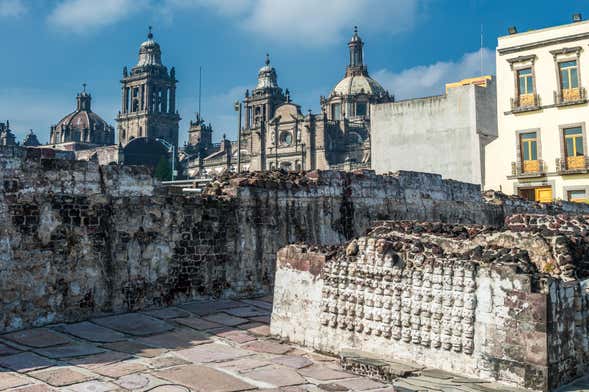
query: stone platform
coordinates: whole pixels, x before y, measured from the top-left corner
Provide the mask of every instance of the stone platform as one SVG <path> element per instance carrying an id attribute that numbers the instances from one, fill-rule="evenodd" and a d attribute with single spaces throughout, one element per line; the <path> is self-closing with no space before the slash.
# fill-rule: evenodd
<path id="1" fill-rule="evenodd" d="M 157 310 L 108 316 L 73 324 L 58 324 L 0 335 L 0 390 L 27 392 L 62 391 L 154 391 L 161 392 L 199 391 L 208 392 L 253 391 L 367 391 L 378 392 L 439 390 L 444 391 L 500 391 L 506 388 L 493 383 L 471 380 L 430 369 L 413 369 L 388 382 L 361 376 L 343 370 L 337 359 L 281 342 L 270 337 L 268 324 L 272 307 L 271 299 L 267 297 L 242 301 L 227 300 L 194 302 L 183 305 Z M 399 369 L 406 369 L 406 365 L 398 364 Z"/>

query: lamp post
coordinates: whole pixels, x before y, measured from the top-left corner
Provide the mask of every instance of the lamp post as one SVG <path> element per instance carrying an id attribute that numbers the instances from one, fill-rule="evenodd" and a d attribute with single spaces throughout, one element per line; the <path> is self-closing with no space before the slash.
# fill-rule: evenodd
<path id="1" fill-rule="evenodd" d="M 237 136 L 238 140 L 237 147 L 238 150 L 237 155 L 237 173 L 241 173 L 241 132 L 242 110 L 242 105 L 240 101 L 236 101 L 234 104 L 234 108 L 237 113 L 238 111 L 238 129 Z"/>
<path id="2" fill-rule="evenodd" d="M 160 138 L 156 138 L 156 140 L 165 146 L 171 154 L 171 169 L 172 171 L 171 176 L 171 180 L 174 181 L 175 177 L 175 146 L 167 141 L 167 140 Z"/>

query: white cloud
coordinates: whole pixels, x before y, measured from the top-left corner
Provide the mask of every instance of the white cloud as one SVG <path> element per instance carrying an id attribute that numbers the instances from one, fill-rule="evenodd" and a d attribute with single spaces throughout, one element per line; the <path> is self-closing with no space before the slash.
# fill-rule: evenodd
<path id="1" fill-rule="evenodd" d="M 399 33 L 412 27 L 423 0 L 289 0 L 167 0 L 166 5 L 169 14 L 173 14 L 174 10 L 192 8 L 207 8 L 230 19 L 243 29 L 263 36 L 270 40 L 306 46 L 320 46 L 339 41 L 342 33 L 349 34 L 354 25 L 360 26 L 362 32 L 371 32 Z"/>
<path id="2" fill-rule="evenodd" d="M 25 4 L 23 0 L 0 0 L 0 17 L 20 17 L 28 12 L 28 8 L 26 4 Z"/>
<path id="3" fill-rule="evenodd" d="M 80 34 L 85 33 L 89 33 L 108 25 L 115 23 L 128 17 L 132 14 L 142 9 L 147 5 L 143 1 L 125 0 L 63 0 L 52 10 L 47 19 L 49 24 L 57 29 Z"/>
<path id="4" fill-rule="evenodd" d="M 385 69 L 380 70 L 373 75 L 386 89 L 398 99 L 404 99 L 442 94 L 446 83 L 458 81 L 465 78 L 479 76 L 481 75 L 481 50 L 467 53 L 456 61 L 439 61 L 434 64 L 417 66 L 395 73 Z M 495 52 L 487 48 L 482 48 L 482 75 L 495 74 Z"/>

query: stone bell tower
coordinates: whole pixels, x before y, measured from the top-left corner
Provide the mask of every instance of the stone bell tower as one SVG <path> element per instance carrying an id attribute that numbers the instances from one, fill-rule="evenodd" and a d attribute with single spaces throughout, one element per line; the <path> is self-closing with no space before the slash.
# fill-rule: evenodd
<path id="1" fill-rule="evenodd" d="M 135 138 L 145 137 L 153 139 L 162 138 L 177 147 L 178 143 L 179 122 L 180 118 L 175 106 L 176 79 L 174 66 L 169 70 L 161 63 L 161 52 L 160 45 L 154 41 L 150 25 L 147 40 L 140 45 L 138 63 L 128 72 L 125 66 L 123 70 L 122 89 L 122 106 L 117 118 L 118 126 L 119 143 L 124 146 Z"/>

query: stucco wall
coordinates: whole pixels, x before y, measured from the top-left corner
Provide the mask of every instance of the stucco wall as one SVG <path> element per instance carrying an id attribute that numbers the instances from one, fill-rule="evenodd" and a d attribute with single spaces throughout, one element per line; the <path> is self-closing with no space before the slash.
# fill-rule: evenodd
<path id="1" fill-rule="evenodd" d="M 469 85 L 450 89 L 446 95 L 423 98 L 384 104 L 372 105 L 371 112 L 371 160 L 372 168 L 378 173 L 401 170 L 411 170 L 441 174 L 445 178 L 478 184 L 482 183 L 482 164 L 484 150 L 480 147 L 488 142 L 487 136 L 481 138 L 480 133 L 493 136 L 496 132 L 495 85 L 492 80 L 487 88 Z"/>

